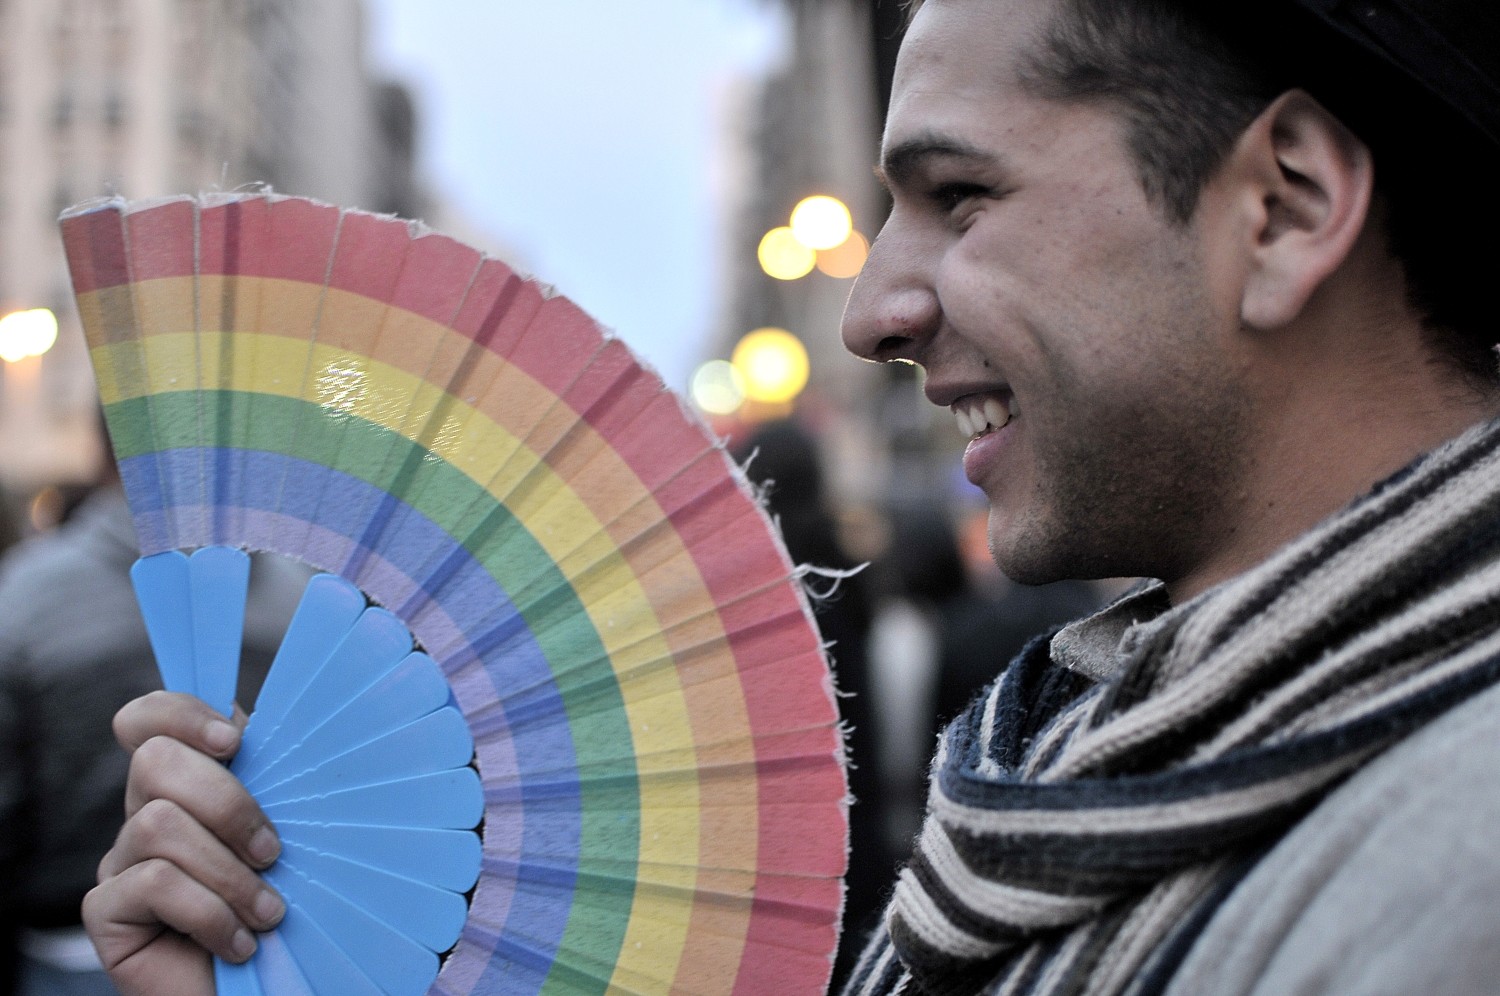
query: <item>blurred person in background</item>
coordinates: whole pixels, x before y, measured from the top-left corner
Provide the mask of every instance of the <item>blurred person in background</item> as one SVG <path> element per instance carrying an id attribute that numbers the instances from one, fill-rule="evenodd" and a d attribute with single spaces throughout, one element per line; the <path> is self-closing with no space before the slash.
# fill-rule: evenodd
<path id="1" fill-rule="evenodd" d="M 0 908 L 4 921 L 3 953 L 9 976 L 1 990 L 27 996 L 106 996 L 115 992 L 81 924 L 80 907 L 84 894 L 95 885 L 97 868 L 122 825 L 129 757 L 113 738 L 112 717 L 126 702 L 162 687 L 128 572 L 139 555 L 130 514 L 107 443 L 104 469 L 94 486 L 73 490 L 56 528 L 19 543 L 0 562 Z M 252 562 L 237 701 L 253 702 L 311 571 L 285 558 L 255 554 Z"/>
<path id="2" fill-rule="evenodd" d="M 821 635 L 826 643 L 841 694 L 840 710 L 846 730 L 850 791 L 854 801 L 850 809 L 850 862 L 846 882 L 844 930 L 835 963 L 834 980 L 842 979 L 852 968 L 860 947 L 853 927 L 865 921 L 882 907 L 891 872 L 882 843 L 880 782 L 874 724 L 871 720 L 867 652 L 872 602 L 865 572 L 835 580 L 812 574 L 806 580 Z M 733 449 L 752 483 L 763 489 L 768 513 L 778 522 L 792 563 L 843 572 L 858 567 L 840 545 L 837 523 L 828 505 L 816 440 L 793 419 L 764 423 Z"/>
<path id="3" fill-rule="evenodd" d="M 892 516 L 892 543 L 876 574 L 888 599 L 877 612 L 870 643 L 871 708 L 882 786 L 883 866 L 892 870 L 910 854 L 926 804 L 928 763 L 939 731 L 958 715 L 1032 639 L 1092 612 L 1102 603 L 1100 590 L 1088 582 L 1066 580 L 1036 587 L 1014 584 L 993 570 L 993 560 L 983 575 L 967 562 L 948 516 L 940 511 L 912 509 Z"/>

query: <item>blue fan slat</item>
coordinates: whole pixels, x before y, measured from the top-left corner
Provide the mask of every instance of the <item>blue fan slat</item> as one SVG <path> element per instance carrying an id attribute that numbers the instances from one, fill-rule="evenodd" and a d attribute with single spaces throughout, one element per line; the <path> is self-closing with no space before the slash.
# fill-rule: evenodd
<path id="1" fill-rule="evenodd" d="M 321 852 L 301 845 L 291 838 L 285 838 L 281 861 L 337 894 L 395 930 L 416 941 L 435 953 L 446 951 L 457 941 L 467 914 L 467 904 L 462 895 L 367 866 L 340 856 Z"/>
<path id="2" fill-rule="evenodd" d="M 473 887 L 477 880 L 482 854 L 477 834 L 462 830 L 327 823 L 308 823 L 284 820 L 277 823 L 283 840 L 294 840 L 321 851 L 340 854 L 363 864 L 461 893 Z"/>
<path id="3" fill-rule="evenodd" d="M 315 996 L 386 996 L 378 985 L 361 970 L 306 910 L 288 896 L 287 912 L 276 932 L 284 942 L 292 961 Z M 271 978 L 262 977 L 266 987 L 281 995 Z"/>
<path id="4" fill-rule="evenodd" d="M 196 694 L 197 684 L 193 660 L 193 635 L 188 557 L 178 551 L 173 550 L 137 560 L 131 569 L 130 574 L 164 686 L 168 691 Z"/>
<path id="5" fill-rule="evenodd" d="M 471 829 L 477 826 L 483 814 L 483 798 L 478 777 L 472 769 L 462 768 L 367 786 L 311 798 L 263 805 L 264 813 L 274 821 L 365 823 L 384 826 L 411 826 L 441 829 Z"/>
<path id="6" fill-rule="evenodd" d="M 263 804 L 321 795 L 340 790 L 466 766 L 473 755 L 473 744 L 461 715 L 457 710 L 445 707 L 388 734 L 328 760 L 311 770 L 257 791 L 256 798 Z"/>
<path id="7" fill-rule="evenodd" d="M 266 872 L 266 878 L 286 899 L 306 913 L 338 948 L 372 981 L 389 996 L 422 996 L 435 978 L 439 967 L 437 955 L 336 893 L 283 862 L 279 862 Z M 298 956 L 299 965 L 311 975 L 311 968 L 305 960 Z M 316 980 L 311 980 L 319 993 L 324 992 Z"/>
<path id="8" fill-rule="evenodd" d="M 226 717 L 233 714 L 251 558 L 242 550 L 221 546 L 199 548 L 188 560 L 195 676 L 198 696 Z"/>
<path id="9" fill-rule="evenodd" d="M 297 963 L 280 929 L 260 936 L 258 950 L 249 964 L 253 965 L 263 991 L 268 996 L 316 996 L 315 992 Z M 225 996 L 221 989 L 218 996 Z"/>
<path id="10" fill-rule="evenodd" d="M 449 698 L 449 687 L 441 672 L 426 654 L 413 653 L 337 710 L 315 729 L 309 731 L 294 750 L 260 771 L 248 785 L 258 794 L 265 788 L 305 772 L 341 754 L 375 740 L 444 706 Z"/>
<path id="11" fill-rule="evenodd" d="M 254 960 L 238 965 L 231 964 L 215 958 L 214 967 L 216 996 L 265 996 L 257 972 Z"/>
<path id="12" fill-rule="evenodd" d="M 175 550 L 137 560 L 130 573 L 165 687 L 170 691 L 193 693 L 225 716 L 233 715 L 250 561 L 246 552 L 228 547 L 204 547 L 188 557 Z"/>
<path id="13" fill-rule="evenodd" d="M 398 665 L 412 650 L 411 634 L 396 617 L 378 607 L 365 610 L 332 654 L 320 664 L 305 665 L 316 669 L 296 700 L 288 709 L 281 723 L 253 755 L 241 754 L 244 759 L 235 767 L 235 772 L 252 792 L 261 773 L 290 751 L 350 699 Z"/>
<path id="14" fill-rule="evenodd" d="M 255 754 L 259 752 L 313 676 L 348 634 L 367 607 L 366 599 L 358 588 L 336 575 L 320 574 L 310 579 L 259 694 L 242 740 L 242 753 Z"/>

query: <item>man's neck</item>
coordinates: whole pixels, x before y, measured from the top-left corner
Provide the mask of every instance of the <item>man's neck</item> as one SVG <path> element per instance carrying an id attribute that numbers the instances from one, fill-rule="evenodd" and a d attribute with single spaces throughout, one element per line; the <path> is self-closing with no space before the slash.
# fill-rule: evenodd
<path id="1" fill-rule="evenodd" d="M 1289 455 L 1298 455 L 1296 470 L 1283 475 L 1277 488 L 1261 488 L 1246 496 L 1240 520 L 1228 530 L 1218 555 L 1204 560 L 1195 570 L 1166 584 L 1172 604 L 1178 604 L 1263 562 L 1282 546 L 1341 509 L 1419 457 L 1480 422 L 1500 415 L 1500 405 L 1461 413 L 1470 417 L 1435 421 L 1416 429 L 1386 426 L 1382 447 L 1347 446 L 1334 437 L 1321 438 L 1311 429 L 1291 434 L 1288 440 Z M 1383 431 L 1374 419 L 1367 427 L 1372 434 Z"/>
<path id="2" fill-rule="evenodd" d="M 1181 577 L 1166 580 L 1173 604 L 1178 604 L 1263 562 L 1279 548 L 1338 511 L 1416 459 L 1477 424 L 1500 416 L 1500 385 L 1476 385 L 1433 356 L 1424 336 L 1419 333 L 1384 341 L 1383 355 L 1372 355 L 1368 363 L 1324 362 L 1290 348 L 1282 353 L 1261 384 L 1263 394 L 1252 456 L 1224 522 L 1207 546 L 1212 551 Z"/>

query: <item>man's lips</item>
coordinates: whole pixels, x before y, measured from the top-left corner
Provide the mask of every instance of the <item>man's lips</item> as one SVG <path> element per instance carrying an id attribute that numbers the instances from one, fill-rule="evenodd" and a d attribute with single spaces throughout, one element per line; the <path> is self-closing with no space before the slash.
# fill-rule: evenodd
<path id="1" fill-rule="evenodd" d="M 1011 425 L 1019 419 L 1020 411 L 1013 394 L 1007 391 L 989 391 L 966 394 L 954 401 L 950 407 L 956 418 L 960 432 L 970 438 L 964 456 L 965 474 L 972 483 L 981 485 L 988 467 L 998 456 L 1008 438 L 1016 431 Z"/>

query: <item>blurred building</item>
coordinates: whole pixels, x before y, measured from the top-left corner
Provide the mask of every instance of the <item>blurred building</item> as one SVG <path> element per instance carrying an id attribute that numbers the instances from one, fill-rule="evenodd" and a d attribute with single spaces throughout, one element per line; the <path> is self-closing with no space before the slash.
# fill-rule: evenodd
<path id="1" fill-rule="evenodd" d="M 874 177 L 881 131 L 905 15 L 900 0 L 784 0 L 793 24 L 792 52 L 783 69 L 768 80 L 754 109 L 748 142 L 751 178 L 730 248 L 729 305 L 712 353 L 727 359 L 741 335 L 767 325 L 792 331 L 808 350 L 811 371 L 807 387 L 797 402 L 798 416 L 818 433 L 828 459 L 832 498 L 848 517 L 867 518 L 866 513 L 958 502 L 966 485 L 954 474 L 962 444 L 951 418 L 926 403 L 920 392 L 919 370 L 905 365 L 875 366 L 852 358 L 838 337 L 841 315 L 854 281 L 815 270 L 794 280 L 778 280 L 763 271 L 757 259 L 757 243 L 768 230 L 785 224 L 799 200 L 815 193 L 835 196 L 849 206 L 856 230 L 873 241 L 889 209 L 889 199 Z M 869 557 L 880 553 L 857 539 L 851 544 Z M 757 415 L 748 407 L 741 417 Z"/>
<path id="2" fill-rule="evenodd" d="M 87 355 L 75 313 L 56 223 L 60 210 L 89 197 L 114 194 L 142 198 L 265 182 L 282 191 L 375 210 L 419 215 L 425 205 L 412 168 L 415 118 L 410 98 L 399 85 L 372 79 L 365 62 L 361 0 L 5 0 L 0 3 L 0 313 L 46 306 L 58 314 L 58 343 L 44 355 L 6 364 L 0 394 L 0 486 L 21 492 L 90 474 L 98 458 L 91 436 L 95 395 Z"/>

